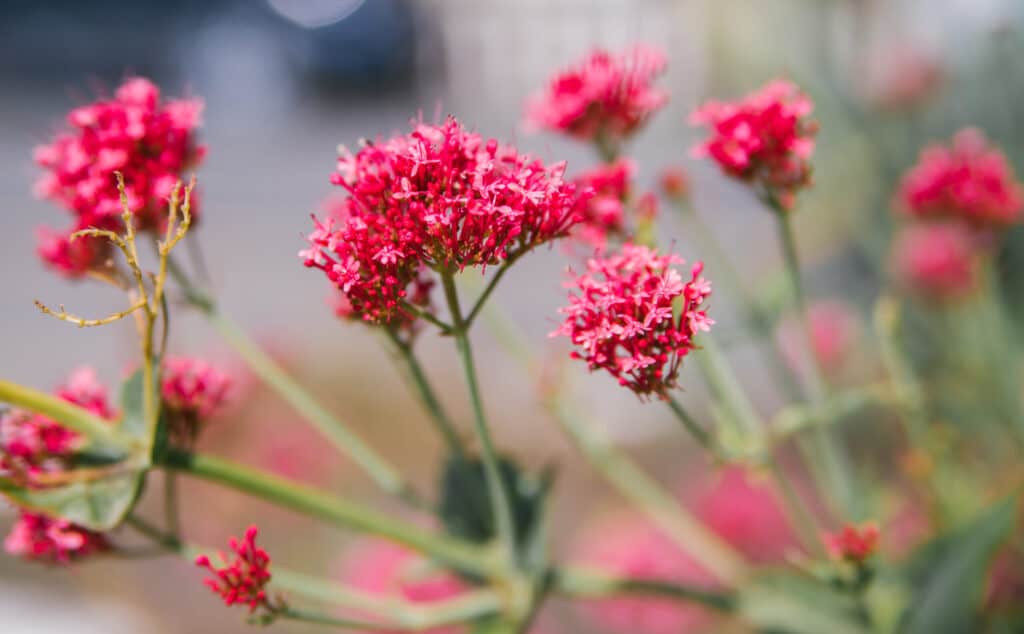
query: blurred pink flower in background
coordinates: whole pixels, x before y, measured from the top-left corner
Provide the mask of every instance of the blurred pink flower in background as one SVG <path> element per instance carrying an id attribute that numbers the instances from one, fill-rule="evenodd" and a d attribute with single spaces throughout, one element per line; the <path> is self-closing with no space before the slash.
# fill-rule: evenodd
<path id="1" fill-rule="evenodd" d="M 823 541 L 830 555 L 835 559 L 857 564 L 863 564 L 876 553 L 879 544 L 880 532 L 877 525 L 873 523 L 866 523 L 859 526 L 848 524 L 844 526 L 836 533 L 827 533 L 823 535 Z"/>
<path id="2" fill-rule="evenodd" d="M 903 230 L 894 244 L 893 264 L 896 277 L 907 289 L 924 298 L 940 301 L 951 300 L 962 297 L 975 289 L 979 281 L 978 266 L 978 250 L 973 235 L 962 225 L 950 223 L 928 223 L 911 225 Z"/>
<path id="3" fill-rule="evenodd" d="M 702 487 L 695 493 L 689 492 L 686 497 L 693 500 L 691 507 L 700 520 L 718 535 L 752 561 L 759 564 L 781 564 L 791 550 L 798 548 L 793 530 L 774 491 L 766 482 L 762 482 L 752 473 L 741 467 L 728 467 L 721 470 L 710 483 Z M 693 482 L 687 482 L 687 489 L 692 486 Z"/>
<path id="4" fill-rule="evenodd" d="M 74 560 L 96 553 L 105 551 L 109 548 L 109 544 L 103 535 L 76 525 L 66 520 L 48 517 L 42 514 L 21 510 L 18 517 L 4 541 L 4 549 L 10 554 L 32 560 L 50 563 L 67 564 Z"/>
<path id="5" fill-rule="evenodd" d="M 685 169 L 680 166 L 669 166 L 660 173 L 659 183 L 662 193 L 671 200 L 686 200 L 689 196 L 691 187 L 690 178 Z"/>
<path id="6" fill-rule="evenodd" d="M 711 157 L 727 175 L 750 183 L 760 190 L 759 195 L 769 195 L 784 209 L 790 209 L 795 202 L 795 193 L 811 183 L 811 166 L 809 160 L 814 148 L 814 137 L 818 125 L 808 118 L 813 109 L 812 101 L 791 82 L 782 79 L 770 82 L 759 90 L 733 102 L 710 101 L 691 113 L 690 124 L 707 127 L 711 135 L 692 150 L 695 157 Z"/>
<path id="7" fill-rule="evenodd" d="M 376 596 L 404 599 L 414 603 L 428 604 L 454 598 L 470 587 L 455 574 L 439 568 L 413 551 L 384 539 L 364 538 L 348 545 L 341 575 L 345 582 L 360 590 Z M 425 630 L 430 634 L 451 634 L 467 631 L 463 625 Z"/>
<path id="8" fill-rule="evenodd" d="M 897 197 L 897 207 L 904 213 L 917 218 L 945 217 L 963 221 L 980 228 L 1000 229 L 1020 221 L 1024 200 L 1024 192 L 1014 173 L 1012 166 L 1001 151 L 990 144 L 982 132 L 974 128 L 964 128 L 953 137 L 951 145 L 933 144 L 922 151 L 918 162 L 903 177 Z"/>
<path id="9" fill-rule="evenodd" d="M 230 394 L 233 382 L 230 376 L 202 358 L 183 356 L 168 356 L 164 363 L 161 392 L 165 405 L 178 413 L 205 419 L 213 415 L 224 405 Z"/>
<path id="10" fill-rule="evenodd" d="M 582 140 L 595 141 L 610 140 L 616 142 L 635 132 L 658 110 L 668 102 L 668 92 L 654 86 L 653 82 L 666 69 L 667 59 L 663 51 L 649 45 L 640 44 L 617 54 L 597 48 L 581 61 L 557 73 L 543 90 L 533 95 L 526 103 L 525 114 L 526 124 L 529 129 L 543 129 L 563 133 Z"/>
<path id="11" fill-rule="evenodd" d="M 668 581 L 711 588 L 714 583 L 713 577 L 642 516 L 632 512 L 620 512 L 591 522 L 575 540 L 570 559 L 575 564 L 631 579 Z M 671 599 L 652 597 L 619 597 L 606 599 L 580 600 L 575 603 L 582 617 L 599 630 L 623 634 L 676 634 L 705 626 L 712 618 L 711 614 L 696 604 L 687 604 Z"/>
<path id="12" fill-rule="evenodd" d="M 825 373 L 834 374 L 840 372 L 857 348 L 862 331 L 859 318 L 850 306 L 842 302 L 834 300 L 822 300 L 811 304 L 806 311 L 812 348 L 818 363 Z M 783 325 L 779 332 L 781 346 L 790 367 L 800 368 L 800 360 L 799 347 L 805 345 L 805 335 L 801 332 L 803 325 L 799 319 L 793 319 Z"/>
<path id="13" fill-rule="evenodd" d="M 947 79 L 947 71 L 940 58 L 918 47 L 902 44 L 887 47 L 874 56 L 874 60 L 866 64 L 867 70 L 862 89 L 865 98 L 870 105 L 881 110 L 905 110 L 920 106 L 932 98 L 941 90 Z"/>

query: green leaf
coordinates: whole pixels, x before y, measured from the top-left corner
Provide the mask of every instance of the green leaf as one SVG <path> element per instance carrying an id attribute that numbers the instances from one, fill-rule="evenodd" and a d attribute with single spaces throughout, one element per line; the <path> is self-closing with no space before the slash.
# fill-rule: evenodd
<path id="1" fill-rule="evenodd" d="M 855 602 L 849 597 L 824 584 L 796 577 L 779 574 L 763 577 L 741 591 L 738 609 L 743 619 L 756 627 L 758 631 L 775 634 L 868 634 L 869 630 L 864 624 Z"/>
<path id="2" fill-rule="evenodd" d="M 917 552 L 907 570 L 911 586 L 917 589 L 901 630 L 902 634 L 970 634 L 979 631 L 978 608 L 983 588 L 983 583 L 991 557 L 1013 527 L 1017 496 L 1011 496 L 987 510 L 974 520 L 952 533 L 929 543 Z"/>
<path id="3" fill-rule="evenodd" d="M 72 483 L 43 488 L 24 488 L 10 481 L 0 481 L 0 492 L 18 506 L 65 519 L 94 531 L 107 531 L 117 526 L 132 509 L 143 487 L 145 475 L 152 463 L 155 430 L 146 422 L 143 411 L 143 376 L 141 370 L 136 372 L 122 385 L 120 402 L 122 414 L 120 427 L 123 432 L 139 441 L 138 449 L 126 454 L 102 445 L 90 445 L 77 458 L 76 463 L 80 480 Z"/>
<path id="4" fill-rule="evenodd" d="M 442 473 L 439 513 L 448 534 L 477 543 L 488 543 L 495 536 L 495 531 L 483 464 L 479 459 L 453 456 L 447 462 Z M 550 469 L 538 477 L 524 473 L 516 463 L 505 457 L 499 457 L 499 470 L 509 492 L 514 530 L 519 551 L 535 562 L 540 559 L 539 551 L 543 550 L 545 534 L 543 529 L 544 507 L 553 478 Z"/>

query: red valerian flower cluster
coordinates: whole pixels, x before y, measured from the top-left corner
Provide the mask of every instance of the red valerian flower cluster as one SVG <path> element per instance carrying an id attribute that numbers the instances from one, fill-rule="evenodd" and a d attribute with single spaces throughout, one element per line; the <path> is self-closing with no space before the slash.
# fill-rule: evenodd
<path id="1" fill-rule="evenodd" d="M 693 152 L 696 157 L 711 157 L 726 174 L 753 184 L 761 195 L 766 196 L 787 210 L 793 206 L 796 192 L 811 183 L 811 168 L 809 160 L 814 148 L 814 136 L 817 130 L 816 123 L 808 119 L 813 107 L 812 101 L 788 80 L 775 80 L 753 93 L 733 102 L 710 101 L 690 115 L 691 124 L 706 126 L 711 134 L 707 140 L 694 148 Z"/>
<path id="2" fill-rule="evenodd" d="M 978 228 L 1001 229 L 1020 221 L 1024 202 L 1024 192 L 1004 154 L 990 145 L 984 135 L 977 129 L 967 128 L 954 135 L 951 146 L 933 145 L 923 150 L 918 163 L 903 178 L 898 195 L 898 206 L 904 213 L 917 218 L 949 218 L 964 221 Z"/>
<path id="3" fill-rule="evenodd" d="M 905 228 L 895 242 L 893 267 L 898 281 L 906 288 L 922 298 L 938 301 L 951 300 L 962 297 L 976 288 L 979 281 L 979 249 L 971 232 L 963 225 L 956 223 L 919 223 Z"/>
<path id="4" fill-rule="evenodd" d="M 554 75 L 544 90 L 530 98 L 526 106 L 526 122 L 529 127 L 560 132 L 587 141 L 606 139 L 619 140 L 630 135 L 646 122 L 651 115 L 667 103 L 669 93 L 654 86 L 653 80 L 664 72 L 667 62 L 664 52 L 648 45 L 638 45 L 617 55 L 601 49 L 591 52 L 583 61 Z"/>
<path id="5" fill-rule="evenodd" d="M 219 553 L 221 567 L 216 567 L 207 555 L 199 555 L 195 561 L 196 565 L 206 569 L 214 576 L 203 581 L 214 593 L 219 595 L 227 606 L 238 604 L 248 605 L 251 613 L 262 607 L 271 612 L 277 611 L 278 607 L 272 604 L 264 588 L 272 577 L 269 570 L 270 558 L 266 551 L 255 544 L 258 531 L 257 526 L 250 526 L 246 531 L 241 541 L 232 536 L 229 540 L 229 547 L 234 553 L 234 558 L 229 561 L 223 552 Z"/>
<path id="6" fill-rule="evenodd" d="M 28 486 L 40 486 L 39 480 L 46 474 L 62 472 L 73 468 L 73 455 L 81 443 L 80 435 L 65 428 L 57 422 L 44 416 L 19 410 L 13 410 L 0 417 L 0 469 L 6 476 L 23 482 Z M 109 545 L 104 536 L 64 520 L 23 509 L 3 545 L 8 553 L 34 560 L 52 563 L 64 563 L 107 549 Z M 83 368 L 74 372 L 56 392 L 62 399 L 85 408 L 98 416 L 112 421 L 117 414 L 110 405 L 106 389 L 102 386 L 91 368 Z"/>
<path id="7" fill-rule="evenodd" d="M 846 525 L 837 533 L 824 535 L 823 540 L 831 556 L 835 559 L 861 565 L 877 552 L 880 533 L 876 524 L 868 523 L 859 527 L 851 525 Z"/>
<path id="8" fill-rule="evenodd" d="M 586 244 L 603 251 L 610 238 L 624 238 L 627 232 L 626 211 L 626 204 L 631 192 L 631 181 L 636 171 L 635 162 L 629 159 L 620 159 L 610 164 L 600 164 L 593 168 L 579 174 L 573 179 L 577 186 L 578 198 L 575 209 L 581 220 L 574 231 L 574 236 Z"/>
<path id="9" fill-rule="evenodd" d="M 21 511 L 18 518 L 4 541 L 4 549 L 10 554 L 36 561 L 64 564 L 109 549 L 109 544 L 103 535 L 76 525 L 66 520 L 26 511 Z"/>
<path id="10" fill-rule="evenodd" d="M 580 293 L 569 295 L 570 305 L 559 310 L 566 316 L 564 324 L 550 336 L 566 335 L 578 348 L 571 356 L 586 361 L 590 369 L 602 368 L 618 379 L 619 383 L 641 396 L 655 394 L 662 396 L 674 386 L 683 357 L 695 348 L 694 338 L 699 331 L 708 331 L 713 323 L 702 306 L 711 292 L 710 282 L 700 276 L 703 266 L 699 261 L 691 270 L 691 279 L 685 282 L 679 272 L 670 267 L 684 262 L 674 255 L 660 255 L 653 249 L 626 243 L 619 252 L 589 259 L 586 272 L 571 283 Z"/>
<path id="11" fill-rule="evenodd" d="M 233 383 L 232 378 L 202 358 L 180 356 L 167 358 L 164 363 L 161 384 L 161 394 L 171 436 L 176 441 L 191 445 L 195 440 L 202 425 L 218 412 L 229 398 Z"/>
<path id="12" fill-rule="evenodd" d="M 232 386 L 232 380 L 228 375 L 201 358 L 183 357 L 168 357 L 164 363 L 161 390 L 164 405 L 175 412 L 204 419 L 210 417 L 225 403 Z"/>
<path id="13" fill-rule="evenodd" d="M 91 227 L 115 230 L 120 226 L 121 203 L 114 171 L 123 172 L 129 207 L 134 211 L 137 228 L 159 230 L 165 221 L 164 208 L 173 188 L 184 172 L 202 161 L 205 149 L 195 141 L 203 105 L 197 98 L 161 102 L 159 88 L 146 79 L 138 77 L 126 80 L 116 91 L 112 99 L 98 101 L 72 110 L 66 118 L 72 130 L 58 134 L 52 143 L 35 148 L 35 162 L 46 171 L 35 184 L 37 194 L 62 206 L 74 216 L 68 231 L 41 229 L 38 251 L 43 260 L 58 272 L 74 278 L 103 263 L 109 254 L 110 245 L 101 239 L 86 237 L 70 242 L 69 236 L 74 232 Z"/>
<path id="14" fill-rule="evenodd" d="M 354 155 L 343 149 L 333 181 L 349 193 L 343 206 L 323 221 L 314 218 L 315 230 L 308 236 L 309 248 L 299 252 L 306 266 L 321 269 L 346 296 L 352 314 L 368 322 L 394 325 L 395 320 L 409 320 L 415 313 L 409 305 L 427 305 L 432 282 L 428 271 L 455 271 L 470 266 L 485 266 L 512 260 L 539 245 L 565 235 L 577 221 L 575 186 L 564 181 L 564 163 L 549 167 L 511 147 L 468 131 L 451 117 L 443 125 L 416 124 L 411 133 L 364 146 Z"/>

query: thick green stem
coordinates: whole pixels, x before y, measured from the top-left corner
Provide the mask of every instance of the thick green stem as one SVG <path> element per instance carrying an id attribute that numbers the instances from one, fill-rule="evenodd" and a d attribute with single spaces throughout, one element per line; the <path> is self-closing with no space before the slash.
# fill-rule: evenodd
<path id="1" fill-rule="evenodd" d="M 467 325 L 462 315 L 452 273 L 445 273 L 442 277 L 445 294 L 455 327 L 454 334 L 458 351 L 463 368 L 473 410 L 476 430 L 481 446 L 482 459 L 492 512 L 498 537 L 504 545 L 510 561 L 515 559 L 516 546 L 509 495 L 499 469 L 497 453 L 492 441 L 477 382 L 477 376 L 467 330 Z"/>
<path id="2" fill-rule="evenodd" d="M 171 449 L 166 453 L 164 464 L 167 468 L 227 486 L 264 500 L 337 525 L 377 535 L 405 545 L 463 571 L 490 576 L 501 574 L 503 568 L 495 565 L 481 548 L 446 537 L 436 536 L 418 529 L 406 522 L 389 518 L 371 509 L 289 480 L 211 456 Z"/>
<path id="3" fill-rule="evenodd" d="M 775 209 L 785 264 L 803 333 L 804 343 L 799 349 L 807 378 L 811 404 L 817 408 L 827 396 L 828 387 L 813 347 L 813 336 L 810 325 L 790 213 L 776 205 Z M 840 508 L 850 519 L 859 520 L 861 513 L 861 504 L 848 458 L 838 444 L 829 426 L 821 425 L 815 427 L 814 436 L 815 447 L 823 462 L 824 475 L 829 489 Z"/>
<path id="4" fill-rule="evenodd" d="M 618 449 L 594 427 L 582 421 L 558 400 L 551 400 L 547 403 L 559 424 L 593 466 L 620 494 L 644 513 L 671 539 L 723 583 L 730 586 L 738 585 L 747 576 L 747 567 L 741 555 L 688 512 L 673 495 L 638 467 L 628 456 Z"/>
<path id="5" fill-rule="evenodd" d="M 614 595 L 635 594 L 661 596 L 699 604 L 717 611 L 726 613 L 733 612 L 737 606 L 736 598 L 732 594 L 665 581 L 615 578 L 599 571 L 580 568 L 566 568 L 558 570 L 555 588 L 561 594 L 581 598 L 603 598 Z"/>
<path id="6" fill-rule="evenodd" d="M 485 287 L 464 320 L 467 329 L 472 325 L 488 299 L 506 272 L 524 252 L 521 253 L 507 260 L 501 265 Z"/>
<path id="7" fill-rule="evenodd" d="M 821 535 L 816 518 L 783 469 L 775 460 L 769 466 L 777 488 L 783 499 L 783 508 L 791 525 L 795 527 L 808 551 L 822 557 L 826 554 L 821 539 Z"/>
<path id="8" fill-rule="evenodd" d="M 666 403 L 676 416 L 676 417 L 703 448 L 709 451 L 713 451 L 712 439 L 707 431 L 697 423 L 695 419 L 672 397 L 668 397 Z"/>
<path id="9" fill-rule="evenodd" d="M 392 331 L 387 331 L 388 337 L 406 369 L 405 373 L 446 444 L 450 453 L 456 456 L 465 456 L 465 451 L 462 441 L 451 420 L 439 400 L 410 344 L 400 339 Z"/>
<path id="10" fill-rule="evenodd" d="M 172 260 L 168 263 L 170 273 L 182 287 L 190 303 L 201 311 L 224 339 L 262 380 L 303 416 L 341 452 L 349 457 L 365 471 L 384 490 L 419 508 L 424 508 L 428 506 L 404 480 L 399 472 L 346 425 L 326 410 L 314 397 L 291 377 L 232 321 L 219 312 L 212 299 L 191 285 L 188 279 Z"/>
<path id="11" fill-rule="evenodd" d="M 120 433 L 117 426 L 93 414 L 87 410 L 50 394 L 27 387 L 6 381 L 0 379 L 0 401 L 26 410 L 44 415 L 59 422 L 66 427 L 85 436 L 90 439 L 129 452 L 137 448 L 138 441 Z"/>
<path id="12" fill-rule="evenodd" d="M 166 529 L 170 534 L 176 536 L 180 535 L 180 524 L 177 489 L 177 474 L 167 471 L 164 474 L 164 510 Z"/>

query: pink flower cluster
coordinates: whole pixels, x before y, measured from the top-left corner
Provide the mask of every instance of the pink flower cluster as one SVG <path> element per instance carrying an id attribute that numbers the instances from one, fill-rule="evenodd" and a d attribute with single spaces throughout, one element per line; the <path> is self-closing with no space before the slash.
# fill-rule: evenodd
<path id="1" fill-rule="evenodd" d="M 216 413 L 228 398 L 232 385 L 232 378 L 202 358 L 190 357 L 169 357 L 164 361 L 161 391 L 163 402 L 173 413 L 205 420 Z"/>
<path id="2" fill-rule="evenodd" d="M 894 263 L 895 275 L 904 286 L 922 298 L 938 301 L 953 300 L 964 296 L 976 288 L 979 280 L 978 267 L 979 250 L 975 242 L 975 236 L 963 225 L 956 223 L 921 223 L 905 228 L 894 244 Z"/>
<path id="3" fill-rule="evenodd" d="M 668 101 L 668 93 L 654 86 L 653 80 L 664 72 L 667 62 L 664 52 L 647 45 L 637 45 L 621 53 L 615 54 L 601 49 L 595 50 L 580 62 L 556 74 L 543 90 L 529 99 L 526 106 L 526 121 L 529 128 L 553 130 L 584 140 L 619 140 L 632 134 Z"/>
<path id="4" fill-rule="evenodd" d="M 262 607 L 271 612 L 276 611 L 276 607 L 269 600 L 265 587 L 272 577 L 269 570 L 270 558 L 266 551 L 256 545 L 258 530 L 256 526 L 250 526 L 246 531 L 242 540 L 233 537 L 229 538 L 229 546 L 235 555 L 230 561 L 223 552 L 219 553 L 221 567 L 215 566 L 209 557 L 205 555 L 198 556 L 195 561 L 196 565 L 206 569 L 214 576 L 203 581 L 214 593 L 219 595 L 227 606 L 238 604 L 248 605 L 250 613 Z"/>
<path id="5" fill-rule="evenodd" d="M 23 481 L 28 486 L 39 486 L 39 480 L 44 474 L 61 472 L 73 468 L 73 454 L 80 444 L 80 435 L 44 416 L 14 409 L 0 417 L 0 470 L 10 477 Z M 4 542 L 6 552 L 26 558 L 53 563 L 63 563 L 108 549 L 108 543 L 103 535 L 63 520 L 21 508 L 18 518 Z M 85 408 L 98 416 L 112 420 L 117 414 L 110 405 L 106 389 L 102 386 L 91 368 L 83 368 L 73 372 L 66 383 L 57 389 L 57 395 L 67 401 Z"/>
<path id="6" fill-rule="evenodd" d="M 84 238 L 71 242 L 69 236 L 76 231 L 91 227 L 115 230 L 120 226 L 121 205 L 114 170 L 124 174 L 129 205 L 140 229 L 160 229 L 163 223 L 167 199 L 183 173 L 200 162 L 206 150 L 195 141 L 203 105 L 197 98 L 161 102 L 159 88 L 147 79 L 136 77 L 127 80 L 116 90 L 114 97 L 76 108 L 66 118 L 72 130 L 58 134 L 51 143 L 35 148 L 35 161 L 45 171 L 34 187 L 40 196 L 53 201 L 71 212 L 74 219 L 69 230 L 62 232 L 44 228 L 40 233 L 39 254 L 52 268 L 68 276 L 79 276 L 102 263 L 109 253 L 109 245 L 100 239 Z"/>
<path id="7" fill-rule="evenodd" d="M 10 554 L 36 561 L 65 564 L 89 555 L 107 550 L 110 546 L 102 534 L 91 531 L 65 520 L 27 511 L 22 511 L 4 542 L 4 548 Z"/>
<path id="8" fill-rule="evenodd" d="M 983 134 L 977 129 L 967 128 L 954 135 L 951 146 L 933 145 L 922 151 L 919 161 L 903 178 L 898 195 L 898 205 L 904 213 L 917 218 L 947 218 L 964 221 L 978 228 L 1000 229 L 1019 222 L 1024 204 L 1024 192 L 1004 154 L 990 145 Z"/>
<path id="9" fill-rule="evenodd" d="M 673 582 L 708 587 L 714 587 L 714 578 L 689 556 L 678 548 L 662 533 L 640 515 L 631 513 L 606 517 L 591 525 L 577 541 L 573 558 L 574 563 L 595 568 L 605 573 L 635 580 Z M 597 630 L 622 634 L 677 634 L 681 632 L 701 631 L 713 617 L 697 605 L 656 597 L 618 597 L 576 603 L 582 615 Z"/>
<path id="10" fill-rule="evenodd" d="M 0 417 L 0 469 L 14 477 L 23 478 L 30 484 L 35 476 L 43 473 L 63 471 L 70 467 L 71 456 L 80 444 L 80 436 L 51 419 L 42 415 L 19 410 L 12 410 Z M 56 394 L 64 400 L 85 408 L 98 416 L 111 420 L 117 416 L 110 404 L 105 387 L 101 384 L 92 368 L 84 367 L 73 372 L 66 383 L 57 388 Z"/>
<path id="11" fill-rule="evenodd" d="M 764 564 L 780 563 L 784 561 L 789 550 L 796 548 L 796 539 L 781 503 L 769 486 L 759 481 L 748 471 L 739 467 L 731 467 L 722 471 L 711 484 L 697 495 L 692 507 L 696 514 L 705 525 L 755 563 Z"/>
<path id="12" fill-rule="evenodd" d="M 382 539 L 366 538 L 351 546 L 351 556 L 344 562 L 342 577 L 346 583 L 371 595 L 386 598 L 399 598 L 413 603 L 425 605 L 454 598 L 468 590 L 469 586 L 453 573 L 433 568 L 416 553 L 404 547 Z M 465 627 L 454 626 L 427 629 L 426 634 L 454 634 L 467 631 Z"/>
<path id="13" fill-rule="evenodd" d="M 388 324 L 413 317 L 407 304 L 427 304 L 431 281 L 427 271 L 455 271 L 470 266 L 485 266 L 513 259 L 543 243 L 565 235 L 575 223 L 575 186 L 563 180 L 564 164 L 547 167 L 542 162 L 463 128 L 453 117 L 440 125 L 416 124 L 411 133 L 364 145 L 355 155 L 343 150 L 333 182 L 349 192 L 342 209 L 322 221 L 314 218 L 315 230 L 308 236 L 309 248 L 299 252 L 306 266 L 321 269 L 347 299 L 352 314 L 370 323 Z"/>
<path id="14" fill-rule="evenodd" d="M 823 539 L 830 555 L 835 559 L 861 565 L 877 551 L 880 533 L 876 524 L 868 523 L 859 527 L 851 525 L 846 525 L 837 533 L 824 535 Z"/>
<path id="15" fill-rule="evenodd" d="M 607 245 L 609 238 L 624 238 L 627 232 L 626 205 L 631 192 L 631 183 L 636 171 L 635 162 L 629 159 L 619 159 L 609 164 L 600 164 L 576 176 L 573 180 L 577 186 L 578 197 L 575 209 L 581 220 L 574 232 L 575 237 L 588 245 L 601 250 Z"/>
<path id="16" fill-rule="evenodd" d="M 684 261 L 673 255 L 660 255 L 653 249 L 626 243 L 619 252 L 590 259 L 587 263 L 587 271 L 571 284 L 580 294 L 569 294 L 570 305 L 559 310 L 566 316 L 564 324 L 550 336 L 566 335 L 578 349 L 572 353 L 573 358 L 585 360 L 591 370 L 602 368 L 640 396 L 654 394 L 663 395 L 674 386 L 683 357 L 695 348 L 694 338 L 699 331 L 708 331 L 714 322 L 706 315 L 703 304 L 711 292 L 710 282 L 700 276 L 703 268 L 700 261 L 692 268 L 689 281 L 684 281 L 680 273 L 671 267 Z"/>
<path id="17" fill-rule="evenodd" d="M 857 346 L 860 330 L 860 326 L 857 316 L 851 307 L 842 302 L 833 300 L 817 301 L 809 306 L 806 314 L 810 332 L 811 344 L 818 363 L 822 370 L 830 374 L 835 374 L 840 372 Z M 802 327 L 798 320 L 794 320 L 779 331 L 780 342 L 787 362 L 793 369 L 800 369 L 800 348 L 803 344 Z"/>
<path id="18" fill-rule="evenodd" d="M 690 123 L 709 127 L 710 137 L 692 150 L 696 157 L 711 157 L 726 174 L 753 184 L 760 194 L 776 202 L 784 209 L 790 209 L 795 201 L 795 194 L 811 182 L 810 157 L 813 151 L 817 125 L 808 119 L 813 107 L 812 101 L 788 80 L 775 80 L 753 93 L 733 102 L 710 101 L 691 114 Z"/>

